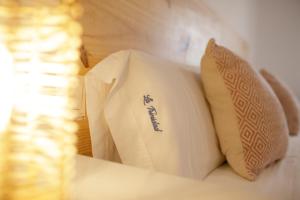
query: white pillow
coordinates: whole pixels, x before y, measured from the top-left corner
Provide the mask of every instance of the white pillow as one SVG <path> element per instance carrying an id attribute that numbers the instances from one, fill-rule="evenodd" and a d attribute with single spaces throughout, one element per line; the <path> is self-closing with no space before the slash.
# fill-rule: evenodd
<path id="1" fill-rule="evenodd" d="M 97 123 L 93 117 L 93 111 L 100 107 L 104 110 L 104 116 L 123 163 L 134 166 L 153 169 L 167 173 L 200 179 L 204 177 L 223 162 L 224 158 L 220 152 L 210 113 L 202 91 L 198 75 L 183 68 L 184 66 L 150 56 L 143 53 L 131 50 L 118 52 L 110 56 L 93 68 L 86 76 L 87 98 L 87 112 L 89 119 Z M 97 88 L 97 83 L 113 84 L 105 98 L 105 102 L 92 100 L 94 93 L 100 92 L 95 88 L 89 88 L 91 78 Z M 103 132 L 91 125 L 92 140 L 100 137 Z M 98 146 L 93 145 L 93 154 L 97 155 Z M 94 145 L 100 141 L 93 141 Z"/>

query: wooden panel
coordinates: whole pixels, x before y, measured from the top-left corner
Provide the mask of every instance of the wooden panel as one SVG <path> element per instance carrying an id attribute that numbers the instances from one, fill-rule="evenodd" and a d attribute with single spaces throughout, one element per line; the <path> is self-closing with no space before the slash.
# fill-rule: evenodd
<path id="1" fill-rule="evenodd" d="M 248 51 L 246 43 L 233 31 L 225 24 L 200 0 L 79 0 L 84 8 L 85 12 L 81 20 L 84 30 L 82 56 L 83 63 L 87 66 L 93 66 L 105 57 L 114 52 L 125 49 L 137 49 L 157 56 L 166 58 L 175 61 L 189 64 L 199 68 L 200 60 L 209 38 L 214 37 L 218 43 L 224 44 L 232 49 L 242 56 L 247 57 Z M 79 122 L 80 128 L 78 133 L 79 137 L 78 145 L 80 154 L 91 155 L 91 150 L 87 120 Z M 87 73 L 87 69 L 82 69 L 81 74 Z"/>
<path id="2" fill-rule="evenodd" d="M 77 145 L 78 153 L 83 155 L 92 156 L 91 143 L 90 133 L 89 129 L 88 122 L 87 118 L 79 120 L 76 121 L 79 127 L 77 134 L 78 136 L 78 140 Z"/>
<path id="3" fill-rule="evenodd" d="M 132 48 L 141 50 L 158 56 L 167 58 L 175 61 L 187 63 L 192 65 L 199 66 L 201 56 L 203 53 L 207 42 L 209 38 L 214 37 L 218 43 L 224 44 L 237 52 L 243 57 L 247 57 L 247 45 L 238 35 L 227 26 L 200 0 L 80 0 L 86 12 L 81 20 L 84 28 L 83 42 L 86 49 L 90 66 L 92 66 L 108 55 L 119 50 Z"/>

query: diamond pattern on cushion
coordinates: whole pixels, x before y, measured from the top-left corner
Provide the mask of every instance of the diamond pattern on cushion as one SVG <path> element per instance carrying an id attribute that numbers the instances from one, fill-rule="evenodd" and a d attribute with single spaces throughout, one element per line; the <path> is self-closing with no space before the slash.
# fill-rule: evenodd
<path id="1" fill-rule="evenodd" d="M 229 92 L 239 129 L 240 142 L 242 144 L 245 167 L 248 174 L 243 176 L 247 176 L 250 180 L 255 178 L 261 170 L 269 164 L 283 157 L 287 148 L 287 129 L 283 119 L 284 114 L 278 100 L 260 76 L 248 63 L 237 56 L 227 49 L 223 47 L 216 45 L 214 41 L 210 41 L 205 55 L 203 59 L 213 59 L 220 76 L 223 80 L 226 88 Z M 204 80 L 204 85 L 206 88 L 206 92 L 209 93 L 207 84 L 214 84 L 213 81 L 206 84 Z M 211 101 L 213 111 L 215 101 Z M 222 126 L 222 124 L 216 124 L 216 126 Z M 203 66 L 202 67 L 212 67 L 214 66 Z M 204 77 L 206 74 L 202 74 Z M 215 114 L 219 113 L 213 112 Z"/>

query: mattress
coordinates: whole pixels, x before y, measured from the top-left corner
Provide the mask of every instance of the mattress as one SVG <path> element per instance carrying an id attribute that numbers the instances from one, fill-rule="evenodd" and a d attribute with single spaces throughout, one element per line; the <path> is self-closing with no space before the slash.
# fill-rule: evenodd
<path id="1" fill-rule="evenodd" d="M 74 200 L 97 200 L 101 199 L 110 200 L 165 200 L 169 199 L 176 200 L 197 200 L 201 199 L 210 200 L 231 200 L 235 199 L 252 200 L 268 200 L 256 194 L 251 193 L 233 188 L 229 188 L 225 185 L 202 182 L 170 175 L 164 174 L 149 170 L 141 169 L 119 164 L 78 155 L 76 158 L 76 168 L 77 174 L 72 182 L 71 199 Z"/>
<path id="2" fill-rule="evenodd" d="M 77 155 L 76 160 L 76 175 L 72 183 L 71 200 L 91 200 L 95 199 L 116 200 L 120 200 L 167 199 L 178 200 L 176 199 L 195 200 L 201 199 L 210 200 L 233 200 L 231 199 L 256 200 L 300 200 L 300 136 L 290 138 L 289 149 L 285 158 L 269 167 L 261 173 L 256 181 L 252 182 L 246 180 L 235 174 L 229 166 L 225 164 L 212 172 L 204 181 L 196 181 L 189 179 L 168 175 L 153 171 L 132 167 L 98 159 Z"/>
<path id="3" fill-rule="evenodd" d="M 290 137 L 289 146 L 288 152 L 284 159 L 272 165 L 267 168 L 261 173 L 256 181 L 250 182 L 242 178 L 233 172 L 231 168 L 226 164 L 218 168 L 211 173 L 205 180 L 205 182 L 210 183 L 217 183 L 222 185 L 226 185 L 231 188 L 235 188 L 237 190 L 246 190 L 252 193 L 266 196 L 270 199 L 275 200 L 300 200 L 300 136 L 295 137 Z"/>

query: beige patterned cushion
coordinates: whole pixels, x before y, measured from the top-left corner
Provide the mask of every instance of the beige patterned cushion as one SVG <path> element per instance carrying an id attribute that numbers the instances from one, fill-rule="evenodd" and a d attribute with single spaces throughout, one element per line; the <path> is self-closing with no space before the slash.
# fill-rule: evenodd
<path id="1" fill-rule="evenodd" d="M 300 116 L 299 105 L 298 101 L 296 97 L 286 84 L 281 81 L 276 77 L 268 72 L 267 70 L 263 69 L 259 71 L 261 74 L 270 85 L 277 96 L 284 110 L 286 117 L 288 125 L 290 135 L 297 135 L 299 131 L 300 125 Z"/>
<path id="2" fill-rule="evenodd" d="M 207 98 L 210 104 L 217 132 L 220 142 L 222 151 L 225 155 L 232 168 L 239 174 L 249 180 L 255 180 L 260 171 L 268 165 L 284 156 L 287 149 L 288 141 L 288 130 L 283 110 L 278 100 L 272 90 L 264 80 L 248 63 L 237 56 L 229 50 L 215 44 L 214 40 L 210 40 L 204 56 L 203 55 L 201 74 Z"/>

